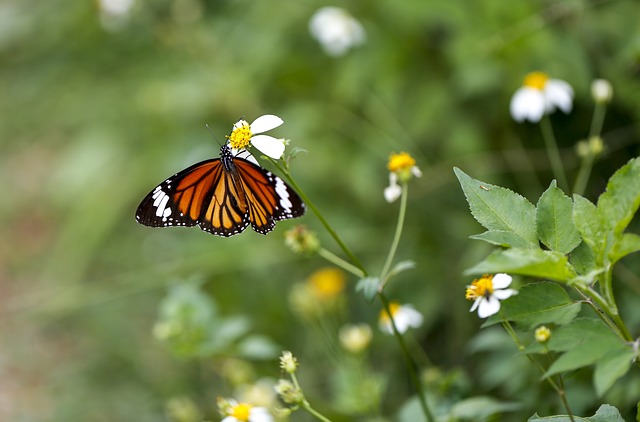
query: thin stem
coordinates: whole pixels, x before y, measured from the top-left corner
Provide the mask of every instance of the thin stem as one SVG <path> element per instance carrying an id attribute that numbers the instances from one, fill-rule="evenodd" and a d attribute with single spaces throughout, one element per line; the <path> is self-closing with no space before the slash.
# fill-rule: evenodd
<path id="1" fill-rule="evenodd" d="M 356 267 L 360 269 L 364 277 L 366 277 L 367 272 L 364 267 L 355 255 L 350 250 L 326 220 L 304 192 L 292 177 L 288 171 L 279 164 L 276 160 L 269 158 L 269 159 L 285 176 L 289 182 L 299 195 L 307 206 L 309 207 L 343 251 L 349 258 Z"/>
<path id="2" fill-rule="evenodd" d="M 604 104 L 600 102 L 596 102 L 588 138 L 586 141 L 588 145 L 587 154 L 582 161 L 574 186 L 573 192 L 583 196 L 595 159 L 595 154 L 591 147 L 592 138 L 600 137 L 606 112 L 606 108 Z"/>
<path id="3" fill-rule="evenodd" d="M 569 186 L 566 177 L 565 172 L 555 137 L 554 135 L 549 116 L 545 113 L 540 123 L 543 137 L 552 169 L 554 176 L 557 180 L 560 188 L 566 191 Z"/>
<path id="4" fill-rule="evenodd" d="M 300 404 L 302 408 L 303 408 L 312 415 L 318 419 L 324 422 L 330 422 L 332 421 L 314 409 L 312 407 L 302 392 L 302 390 L 295 374 L 296 373 L 290 373 L 292 381 L 297 390 L 303 394 L 303 398 Z"/>
<path id="5" fill-rule="evenodd" d="M 386 283 L 386 279 L 387 275 L 396 253 L 399 242 L 401 236 L 406 213 L 408 193 L 408 187 L 407 183 L 402 183 L 402 190 L 400 206 L 394 237 L 384 266 L 381 272 L 380 278 L 383 288 Z"/>
<path id="6" fill-rule="evenodd" d="M 560 375 L 559 379 L 559 383 L 556 383 L 553 378 L 547 376 L 546 380 L 556 392 L 559 396 L 571 420 L 574 421 L 573 415 L 567 400 L 562 379 Z M 516 345 L 519 351 L 523 351 L 527 348 L 521 343 L 509 321 L 503 319 L 502 324 L 504 329 L 509 334 Z M 546 370 L 539 361 L 535 359 L 529 354 L 524 355 L 539 369 L 542 374 L 546 373 Z"/>
<path id="7" fill-rule="evenodd" d="M 422 385 L 417 375 L 418 368 L 410 353 L 402 335 L 397 328 L 390 309 L 389 301 L 383 292 L 379 289 L 378 296 L 390 320 L 393 332 L 395 337 L 399 343 L 408 369 L 409 374 L 415 389 L 423 412 L 428 422 L 435 422 L 435 419 L 427 403 Z"/>
<path id="8" fill-rule="evenodd" d="M 363 278 L 364 274 L 361 269 L 351 264 L 329 251 L 321 247 L 318 247 L 317 254 L 336 265 L 353 274 L 358 277 Z"/>

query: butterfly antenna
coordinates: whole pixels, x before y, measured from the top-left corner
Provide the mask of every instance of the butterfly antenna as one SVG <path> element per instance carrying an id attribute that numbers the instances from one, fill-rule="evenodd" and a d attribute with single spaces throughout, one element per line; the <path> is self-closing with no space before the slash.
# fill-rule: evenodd
<path id="1" fill-rule="evenodd" d="M 211 129 L 208 124 L 205 124 L 206 127 L 212 136 L 216 141 L 219 145 L 221 148 L 222 146 L 222 145 L 219 140 Z"/>

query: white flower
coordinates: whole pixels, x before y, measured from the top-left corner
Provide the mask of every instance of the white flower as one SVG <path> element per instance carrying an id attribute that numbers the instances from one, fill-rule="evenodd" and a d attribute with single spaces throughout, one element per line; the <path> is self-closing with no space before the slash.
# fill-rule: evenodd
<path id="1" fill-rule="evenodd" d="M 560 109 L 565 113 L 569 113 L 572 109 L 572 103 L 574 94 L 572 88 L 567 82 L 557 79 L 550 79 L 548 75 L 542 72 L 532 72 L 525 77 L 523 86 L 516 91 L 511 99 L 510 110 L 512 116 L 518 123 L 527 120 L 532 122 L 536 122 L 540 121 L 543 115 L 555 111 L 556 107 Z"/>
<path id="2" fill-rule="evenodd" d="M 225 416 L 222 422 L 273 422 L 274 418 L 265 407 L 254 406 L 246 403 L 240 403 L 233 400 L 222 400 L 223 404 L 221 407 L 219 399 L 219 405 Z"/>
<path id="3" fill-rule="evenodd" d="M 365 33 L 362 26 L 347 10 L 337 7 L 324 7 L 317 10 L 310 20 L 309 25 L 309 29 L 311 34 L 321 45 L 327 54 L 338 57 L 345 54 L 349 48 L 357 46 L 364 43 L 365 39 Z"/>
<path id="4" fill-rule="evenodd" d="M 500 273 L 495 275 L 485 275 L 480 278 L 473 281 L 471 285 L 467 286 L 466 293 L 467 300 L 475 300 L 469 312 L 477 310 L 479 318 L 485 318 L 498 313 L 501 307 L 500 302 L 518 293 L 513 289 L 505 289 L 512 283 L 512 277 L 504 273 Z"/>
<path id="5" fill-rule="evenodd" d="M 389 186 L 384 189 L 383 193 L 386 201 L 390 203 L 393 202 L 401 196 L 402 189 L 398 182 L 400 180 L 405 183 L 409 181 L 413 177 L 421 177 L 422 173 L 419 168 L 415 165 L 415 161 L 408 153 L 402 152 L 397 154 L 393 153 L 389 156 L 389 161 L 387 166 L 390 172 L 389 175 Z"/>
<path id="6" fill-rule="evenodd" d="M 389 304 L 392 317 L 398 332 L 402 333 L 406 332 L 409 328 L 417 328 L 422 325 L 423 317 L 421 313 L 416 310 L 410 305 L 401 305 L 395 301 Z M 390 318 L 385 309 L 381 310 L 379 318 L 379 326 L 382 331 L 388 334 L 393 334 L 393 329 Z"/>
<path id="7" fill-rule="evenodd" d="M 341 344 L 344 349 L 352 353 L 358 353 L 367 348 L 371 341 L 372 337 L 372 331 L 368 324 L 347 324 L 340 328 L 339 333 L 339 339 Z"/>
<path id="8" fill-rule="evenodd" d="M 246 121 L 242 119 L 235 123 L 231 134 L 229 137 L 229 144 L 235 153 L 244 149 L 250 144 L 264 154 L 275 159 L 279 159 L 284 152 L 285 144 L 282 139 L 277 139 L 268 135 L 259 135 L 259 134 L 275 128 L 283 124 L 283 120 L 279 117 L 274 115 L 264 115 L 259 117 L 250 124 Z"/>
<path id="9" fill-rule="evenodd" d="M 605 104 L 610 102 L 613 96 L 613 89 L 611 84 L 608 80 L 604 79 L 597 79 L 592 82 L 591 86 L 591 90 L 592 96 L 595 102 Z"/>

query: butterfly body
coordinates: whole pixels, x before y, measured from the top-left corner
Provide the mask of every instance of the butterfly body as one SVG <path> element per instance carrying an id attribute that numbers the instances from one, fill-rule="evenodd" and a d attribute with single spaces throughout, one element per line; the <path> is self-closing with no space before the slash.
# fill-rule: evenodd
<path id="1" fill-rule="evenodd" d="M 216 235 L 228 237 L 244 231 L 249 224 L 257 233 L 266 234 L 274 229 L 276 221 L 303 216 L 306 207 L 297 193 L 280 178 L 249 160 L 233 154 L 229 146 L 223 145 L 220 151 L 220 158 L 205 160 L 177 173 L 160 184 L 143 199 L 136 212 L 136 220 L 141 224 L 153 227 L 188 226 L 198 225 L 201 229 Z"/>

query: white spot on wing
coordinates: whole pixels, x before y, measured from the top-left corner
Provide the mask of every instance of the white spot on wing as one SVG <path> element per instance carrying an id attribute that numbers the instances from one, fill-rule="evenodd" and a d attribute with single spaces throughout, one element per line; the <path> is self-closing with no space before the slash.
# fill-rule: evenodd
<path id="1" fill-rule="evenodd" d="M 170 197 L 163 192 L 163 194 L 154 201 L 154 206 L 157 206 L 156 212 L 157 213 L 155 213 L 157 217 L 163 217 L 165 212 L 165 208 Z M 155 204 L 157 203 L 159 199 L 159 204 L 157 205 Z M 170 213 L 170 208 L 169 211 Z"/>
<path id="2" fill-rule="evenodd" d="M 275 183 L 276 181 L 275 190 L 279 197 L 280 201 L 280 206 L 284 209 L 286 213 L 291 213 L 291 209 L 293 205 L 289 198 L 290 196 L 287 187 L 283 181 L 279 177 L 275 177 Z"/>

